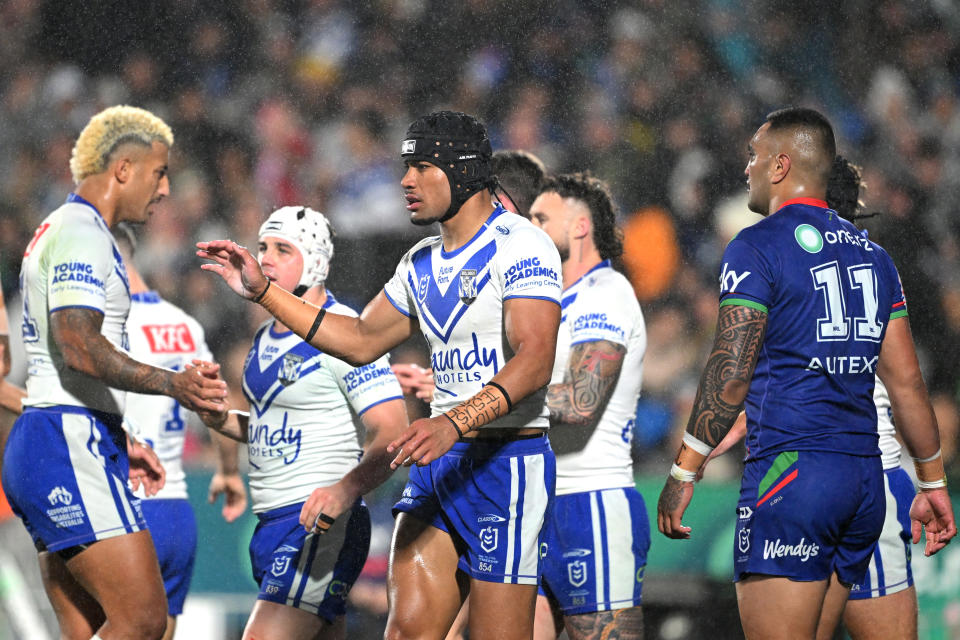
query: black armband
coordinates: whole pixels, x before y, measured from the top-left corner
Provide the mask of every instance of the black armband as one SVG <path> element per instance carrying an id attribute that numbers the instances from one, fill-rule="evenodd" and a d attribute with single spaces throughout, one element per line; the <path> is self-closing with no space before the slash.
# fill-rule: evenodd
<path id="1" fill-rule="evenodd" d="M 270 287 L 271 283 L 268 278 L 267 284 L 263 291 L 251 300 L 255 303 L 259 303 L 263 298 Z"/>
<path id="2" fill-rule="evenodd" d="M 315 335 L 326 313 L 326 309 L 321 308 L 316 317 L 311 328 L 304 338 L 305 341 L 309 343 Z"/>
<path id="3" fill-rule="evenodd" d="M 511 412 L 513 407 L 511 399 L 509 395 L 505 389 L 499 384 L 493 381 L 490 381 L 485 384 L 488 386 L 492 386 L 498 389 L 502 394 L 507 403 L 507 413 Z"/>
<path id="4" fill-rule="evenodd" d="M 451 417 L 444 413 L 443 416 L 448 419 L 453 427 L 457 432 L 460 438 L 463 438 L 464 434 L 463 432 Z"/>

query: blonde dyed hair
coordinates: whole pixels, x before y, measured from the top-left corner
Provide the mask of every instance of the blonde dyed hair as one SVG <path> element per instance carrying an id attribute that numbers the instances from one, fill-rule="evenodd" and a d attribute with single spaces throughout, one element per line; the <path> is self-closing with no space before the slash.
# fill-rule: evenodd
<path id="1" fill-rule="evenodd" d="M 70 168 L 74 181 L 78 184 L 86 177 L 100 173 L 106 170 L 111 155 L 121 144 L 134 143 L 150 147 L 155 140 L 161 142 L 169 148 L 173 146 L 173 134 L 170 128 L 164 121 L 147 110 L 125 105 L 120 105 L 108 108 L 93 116 L 81 133 L 73 148 L 70 163 Z"/>

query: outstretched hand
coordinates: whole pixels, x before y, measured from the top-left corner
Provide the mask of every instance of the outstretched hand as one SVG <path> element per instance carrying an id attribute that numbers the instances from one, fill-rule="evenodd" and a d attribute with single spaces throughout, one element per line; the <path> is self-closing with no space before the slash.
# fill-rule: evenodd
<path id="1" fill-rule="evenodd" d="M 217 472 L 212 478 L 208 490 L 208 503 L 213 504 L 222 493 L 224 497 L 224 502 L 222 510 L 222 516 L 226 522 L 231 523 L 243 515 L 247 506 L 247 497 L 243 479 L 236 473 L 227 473 Z"/>
<path id="2" fill-rule="evenodd" d="M 247 299 L 254 299 L 266 289 L 268 281 L 255 257 L 244 247 L 230 240 L 217 240 L 206 242 L 198 242 L 196 255 L 213 263 L 201 264 L 201 269 L 216 273 L 221 276 L 231 289 L 239 295 Z"/>
<path id="3" fill-rule="evenodd" d="M 923 491 L 917 494 L 911 506 L 909 514 L 912 522 L 912 540 L 914 544 L 920 542 L 922 530 L 926 531 L 926 542 L 924 552 L 926 556 L 931 556 L 947 545 L 957 532 L 951 501 L 946 488 Z"/>

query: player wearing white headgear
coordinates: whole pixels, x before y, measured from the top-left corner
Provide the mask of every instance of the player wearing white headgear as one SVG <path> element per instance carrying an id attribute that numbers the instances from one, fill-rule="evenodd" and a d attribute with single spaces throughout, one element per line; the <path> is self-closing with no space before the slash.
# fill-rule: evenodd
<path id="1" fill-rule="evenodd" d="M 258 329 L 244 367 L 243 390 L 251 411 L 206 416 L 208 425 L 235 439 L 247 443 L 250 465 L 249 479 L 253 508 L 260 521 L 250 544 L 251 562 L 260 591 L 243 638 L 343 638 L 346 595 L 365 562 L 370 538 L 370 517 L 360 496 L 380 484 L 391 473 L 386 446 L 408 426 L 402 394 L 385 356 L 366 366 L 355 368 L 311 346 L 278 321 L 268 321 Z M 337 302 L 324 285 L 333 251 L 332 232 L 324 215 L 308 207 L 284 207 L 272 213 L 260 229 L 258 261 L 270 282 L 334 313 L 357 316 L 351 308 Z M 298 522 L 304 504 L 320 506 L 324 518 L 308 532 Z M 358 415 L 366 431 L 366 446 L 362 449 L 352 415 Z"/>

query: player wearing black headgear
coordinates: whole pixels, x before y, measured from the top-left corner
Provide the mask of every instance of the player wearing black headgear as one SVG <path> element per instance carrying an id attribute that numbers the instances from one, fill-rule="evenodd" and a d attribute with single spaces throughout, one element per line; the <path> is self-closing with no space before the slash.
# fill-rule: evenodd
<path id="1" fill-rule="evenodd" d="M 412 200 L 408 191 L 408 207 L 411 211 L 411 220 L 414 224 L 423 225 L 446 221 L 453 217 L 471 197 L 486 190 L 492 191 L 495 182 L 491 166 L 492 149 L 484 125 L 471 116 L 460 112 L 440 111 L 419 118 L 410 124 L 401 147 L 401 156 L 409 167 L 428 165 L 438 168 L 445 174 L 448 184 L 450 200 L 445 212 L 438 217 L 416 215 L 421 206 L 411 209 L 411 205 L 420 202 Z"/>

